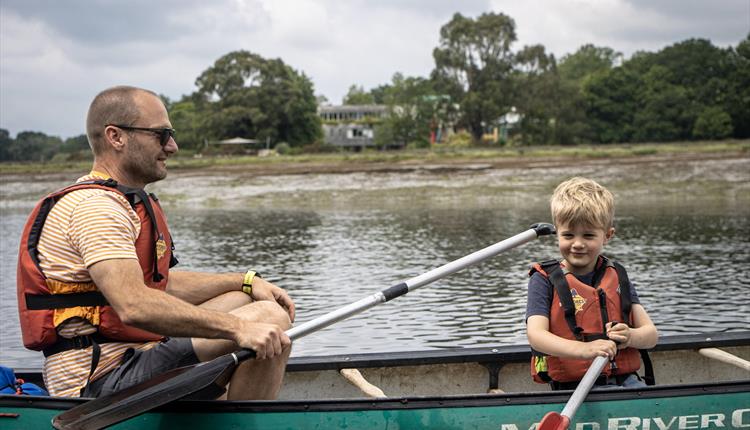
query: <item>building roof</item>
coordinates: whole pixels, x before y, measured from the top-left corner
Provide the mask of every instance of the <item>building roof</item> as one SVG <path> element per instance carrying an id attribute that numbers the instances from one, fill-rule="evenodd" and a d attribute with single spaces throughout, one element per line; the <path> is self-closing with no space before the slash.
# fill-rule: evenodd
<path id="1" fill-rule="evenodd" d="M 239 137 L 235 137 L 233 138 L 227 139 L 213 142 L 211 143 L 226 144 L 248 144 L 259 143 L 259 141 L 254 139 L 250 139 Z"/>

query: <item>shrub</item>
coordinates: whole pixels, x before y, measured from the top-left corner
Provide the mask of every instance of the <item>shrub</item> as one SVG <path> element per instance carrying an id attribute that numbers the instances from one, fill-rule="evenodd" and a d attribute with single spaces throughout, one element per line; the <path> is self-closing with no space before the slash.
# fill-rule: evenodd
<path id="1" fill-rule="evenodd" d="M 730 136 L 733 130 L 731 118 L 729 114 L 719 107 L 708 107 L 698 116 L 694 124 L 692 133 L 694 138 L 701 139 L 722 139 Z"/>
<path id="2" fill-rule="evenodd" d="M 470 146 L 472 142 L 472 138 L 471 134 L 465 131 L 462 131 L 449 135 L 445 143 L 450 146 Z"/>
<path id="3" fill-rule="evenodd" d="M 275 148 L 276 152 L 282 155 L 285 155 L 289 153 L 291 148 L 289 144 L 285 142 L 281 142 L 274 146 L 276 147 Z"/>

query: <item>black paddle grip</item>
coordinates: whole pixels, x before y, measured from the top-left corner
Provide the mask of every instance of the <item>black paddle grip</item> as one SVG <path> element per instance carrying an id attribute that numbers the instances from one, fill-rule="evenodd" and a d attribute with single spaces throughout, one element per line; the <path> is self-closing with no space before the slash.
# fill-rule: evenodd
<path id="1" fill-rule="evenodd" d="M 534 223 L 530 228 L 535 230 L 537 237 L 546 235 L 555 234 L 556 232 L 555 228 L 552 224 L 546 223 Z"/>
<path id="2" fill-rule="evenodd" d="M 409 289 L 406 283 L 403 282 L 388 288 L 382 292 L 386 300 L 386 302 L 392 299 L 408 293 Z"/>

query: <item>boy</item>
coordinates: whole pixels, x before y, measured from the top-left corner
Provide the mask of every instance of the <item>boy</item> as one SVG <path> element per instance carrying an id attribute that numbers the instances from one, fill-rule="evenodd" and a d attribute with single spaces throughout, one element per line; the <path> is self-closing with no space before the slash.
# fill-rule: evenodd
<path id="1" fill-rule="evenodd" d="M 636 374 L 641 364 L 638 350 L 652 348 L 657 342 L 657 330 L 639 300 L 635 289 L 630 283 L 623 267 L 601 255 L 604 246 L 614 235 L 614 197 L 608 190 L 591 179 L 574 177 L 558 185 L 551 199 L 551 213 L 556 230 L 562 261 L 553 260 L 533 265 L 528 288 L 527 313 L 527 336 L 534 353 L 532 360 L 532 375 L 537 382 L 549 382 L 553 389 L 574 389 L 596 356 L 608 356 L 612 361 L 594 384 L 629 387 L 645 385 Z"/>

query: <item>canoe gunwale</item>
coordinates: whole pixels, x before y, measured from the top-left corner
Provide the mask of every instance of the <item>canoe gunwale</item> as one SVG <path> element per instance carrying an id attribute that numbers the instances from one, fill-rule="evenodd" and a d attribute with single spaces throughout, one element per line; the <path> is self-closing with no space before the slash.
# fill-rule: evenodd
<path id="1" fill-rule="evenodd" d="M 349 354 L 323 356 L 293 357 L 288 361 L 287 372 L 325 370 L 339 370 L 343 368 L 370 368 L 463 363 L 500 364 L 529 362 L 531 355 L 529 344 L 518 344 L 516 345 L 479 347 L 397 352 Z M 717 348 L 750 345 L 750 331 L 739 331 L 735 332 L 709 333 L 664 336 L 655 347 L 650 351 L 666 351 L 696 349 L 708 347 Z"/>
<path id="2" fill-rule="evenodd" d="M 198 411 L 204 413 L 316 412 L 339 411 L 424 409 L 478 407 L 508 405 L 563 404 L 570 398 L 571 390 L 560 391 L 515 393 L 501 394 L 484 394 L 436 397 L 432 396 L 392 398 L 367 398 L 345 399 L 263 401 L 191 400 L 181 400 L 156 408 L 153 412 L 194 413 Z M 587 402 L 665 398 L 731 393 L 750 392 L 750 379 L 738 381 L 720 382 L 704 384 L 686 384 L 655 386 L 643 388 L 618 388 L 600 391 L 592 391 L 587 398 Z M 34 396 L 0 395 L 0 407 L 66 410 L 87 401 L 87 399 Z"/>

